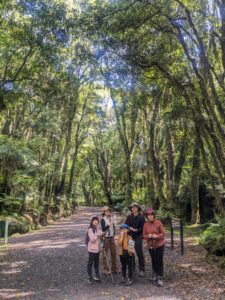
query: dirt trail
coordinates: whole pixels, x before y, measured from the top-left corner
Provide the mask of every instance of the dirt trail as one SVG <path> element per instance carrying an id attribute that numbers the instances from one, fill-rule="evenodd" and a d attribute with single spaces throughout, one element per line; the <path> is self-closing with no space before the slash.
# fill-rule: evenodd
<path id="1" fill-rule="evenodd" d="M 148 281 L 148 274 L 150 270 L 150 265 L 149 256 L 146 249 L 145 251 L 147 271 L 145 278 L 139 278 L 135 275 L 133 287 L 125 287 L 117 284 L 113 287 L 109 277 L 104 277 L 101 283 L 90 286 L 86 283 L 87 277 L 86 271 L 87 257 L 87 251 L 84 242 L 85 231 L 89 223 L 91 215 L 96 214 L 101 214 L 99 208 L 80 208 L 78 213 L 74 215 L 69 219 L 57 222 L 49 226 L 38 231 L 10 238 L 9 243 L 6 250 L 0 248 L 0 299 L 65 300 L 74 299 L 154 299 L 158 300 L 189 299 L 225 299 L 225 280 L 224 273 L 215 266 L 209 265 L 205 259 L 205 254 L 202 248 L 197 245 L 192 239 L 185 239 L 186 249 L 185 255 L 181 257 L 178 249 L 171 251 L 168 244 L 165 253 L 165 284 L 163 288 L 159 288 L 155 286 Z M 120 281 L 120 275 L 116 275 L 116 280 Z"/>

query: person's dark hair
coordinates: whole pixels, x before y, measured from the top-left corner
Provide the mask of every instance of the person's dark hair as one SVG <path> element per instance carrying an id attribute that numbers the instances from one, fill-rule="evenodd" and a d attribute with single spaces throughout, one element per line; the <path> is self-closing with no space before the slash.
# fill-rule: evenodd
<path id="1" fill-rule="evenodd" d="M 148 216 L 150 215 L 154 216 L 154 221 L 156 219 L 156 215 L 154 210 L 152 209 L 153 210 L 148 212 L 148 209 L 145 213 L 145 217 L 148 221 Z M 150 210 L 151 210 L 151 209 L 150 208 Z"/>
<path id="2" fill-rule="evenodd" d="M 99 221 L 98 217 L 93 217 L 91 220 L 89 227 L 90 228 L 92 229 L 95 234 L 96 230 L 96 226 L 93 225 L 93 221 L 96 220 L 99 222 Z"/>
<path id="3" fill-rule="evenodd" d="M 138 211 L 138 214 L 140 214 L 142 209 L 140 205 L 137 203 L 132 203 L 129 207 L 129 208 L 132 214 L 132 209 L 133 207 L 137 207 Z"/>
<path id="4" fill-rule="evenodd" d="M 155 216 L 153 217 L 156 218 L 156 216 L 154 212 L 150 214 L 146 214 L 146 218 L 148 218 L 149 215 Z"/>

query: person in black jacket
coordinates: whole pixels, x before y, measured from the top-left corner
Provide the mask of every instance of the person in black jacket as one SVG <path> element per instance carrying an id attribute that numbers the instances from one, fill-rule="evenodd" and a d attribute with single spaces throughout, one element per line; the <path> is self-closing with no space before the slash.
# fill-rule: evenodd
<path id="1" fill-rule="evenodd" d="M 130 206 L 131 213 L 127 217 L 126 221 L 125 222 L 129 227 L 129 233 L 128 233 L 132 238 L 135 243 L 135 250 L 137 254 L 139 262 L 139 276 L 143 277 L 144 276 L 145 268 L 145 263 L 143 251 L 143 247 L 142 236 L 143 228 L 145 221 L 145 220 L 144 216 L 140 214 L 141 210 L 140 204 L 134 203 Z"/>

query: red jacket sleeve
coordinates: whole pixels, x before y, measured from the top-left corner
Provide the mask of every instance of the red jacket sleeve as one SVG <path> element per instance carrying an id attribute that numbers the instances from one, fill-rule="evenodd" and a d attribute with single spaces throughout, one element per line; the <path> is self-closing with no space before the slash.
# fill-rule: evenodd
<path id="1" fill-rule="evenodd" d="M 162 223 L 161 222 L 160 220 L 159 222 L 159 235 L 158 233 L 157 238 L 164 238 L 165 234 L 164 228 Z"/>
<path id="2" fill-rule="evenodd" d="M 147 223 L 145 223 L 143 229 L 143 238 L 147 240 L 148 240 L 148 235 L 149 233 L 147 231 Z"/>

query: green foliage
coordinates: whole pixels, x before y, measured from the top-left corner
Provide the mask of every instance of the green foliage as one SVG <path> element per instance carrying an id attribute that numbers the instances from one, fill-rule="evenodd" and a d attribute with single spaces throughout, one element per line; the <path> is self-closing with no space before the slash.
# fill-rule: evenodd
<path id="1" fill-rule="evenodd" d="M 156 213 L 157 218 L 164 224 L 167 225 L 169 225 L 171 221 L 172 217 L 176 217 L 175 212 L 170 211 L 166 210 L 157 210 Z"/>
<path id="2" fill-rule="evenodd" d="M 211 224 L 212 223 L 203 223 L 205 224 L 200 224 L 186 225 L 185 228 L 185 234 L 188 236 L 194 237 L 198 239 L 203 233 Z"/>
<path id="3" fill-rule="evenodd" d="M 11 138 L 5 135 L 0 135 L 0 159 L 1 163 L 5 163 L 7 160 L 7 164 L 10 164 L 11 167 L 15 169 L 18 168 L 27 167 L 27 168 L 35 164 L 36 163 L 34 160 L 34 156 L 32 152 L 26 145 L 24 142 L 16 139 Z"/>
<path id="4" fill-rule="evenodd" d="M 225 256 L 225 218 L 222 218 L 218 224 L 212 224 L 205 230 L 200 239 L 200 244 L 211 254 L 212 254 L 220 256 Z"/>
<path id="5" fill-rule="evenodd" d="M 125 215 L 124 216 L 128 214 L 130 211 L 129 207 L 125 201 L 121 202 L 119 202 L 115 205 L 113 207 L 114 210 L 123 214 L 121 215 Z"/>
<path id="6" fill-rule="evenodd" d="M 10 236 L 17 233 L 23 234 L 28 232 L 34 229 L 35 228 L 34 224 L 33 224 L 30 222 L 25 218 L 21 216 L 14 215 L 12 224 L 10 224 L 9 229 L 9 236 Z"/>
<path id="7" fill-rule="evenodd" d="M 94 1 L 64 1 L 60 0 L 42 1 L 4 1 L 0 5 L 0 51 L 1 55 L 0 66 L 0 205 L 2 214 L 36 211 L 45 224 L 52 214 L 57 217 L 70 215 L 75 202 L 89 206 L 108 204 L 125 213 L 130 202 L 137 201 L 145 208 L 150 207 L 158 208 L 159 218 L 167 223 L 171 216 L 176 215 L 191 223 L 204 221 L 222 216 L 224 212 L 225 140 L 225 108 L 224 104 L 225 90 L 224 78 L 225 70 L 225 49 L 220 42 L 225 34 L 219 2 L 213 5 L 208 1 L 174 1 Z"/>
<path id="8" fill-rule="evenodd" d="M 11 213 L 11 215 L 6 214 L 8 215 L 6 216 L 4 215 L 0 215 L 0 219 L 3 220 L 9 220 L 10 224 L 9 225 L 9 233 L 8 231 L 9 236 L 10 236 L 17 233 L 23 234 L 28 232 L 34 229 L 35 227 L 35 225 L 27 219 L 26 218 L 15 213 Z"/>
<path id="9" fill-rule="evenodd" d="M 210 254 L 211 255 L 207 255 L 207 261 L 208 259 L 209 263 L 216 264 L 223 269 L 225 269 L 225 257 L 223 256 L 218 256 Z"/>
<path id="10" fill-rule="evenodd" d="M 11 196 L 6 196 L 2 198 L 1 196 L 0 201 L 0 205 L 5 207 L 8 211 L 8 213 L 14 211 L 12 212 L 17 212 L 20 210 L 23 203 L 23 201 L 21 201 L 21 199 Z"/>

